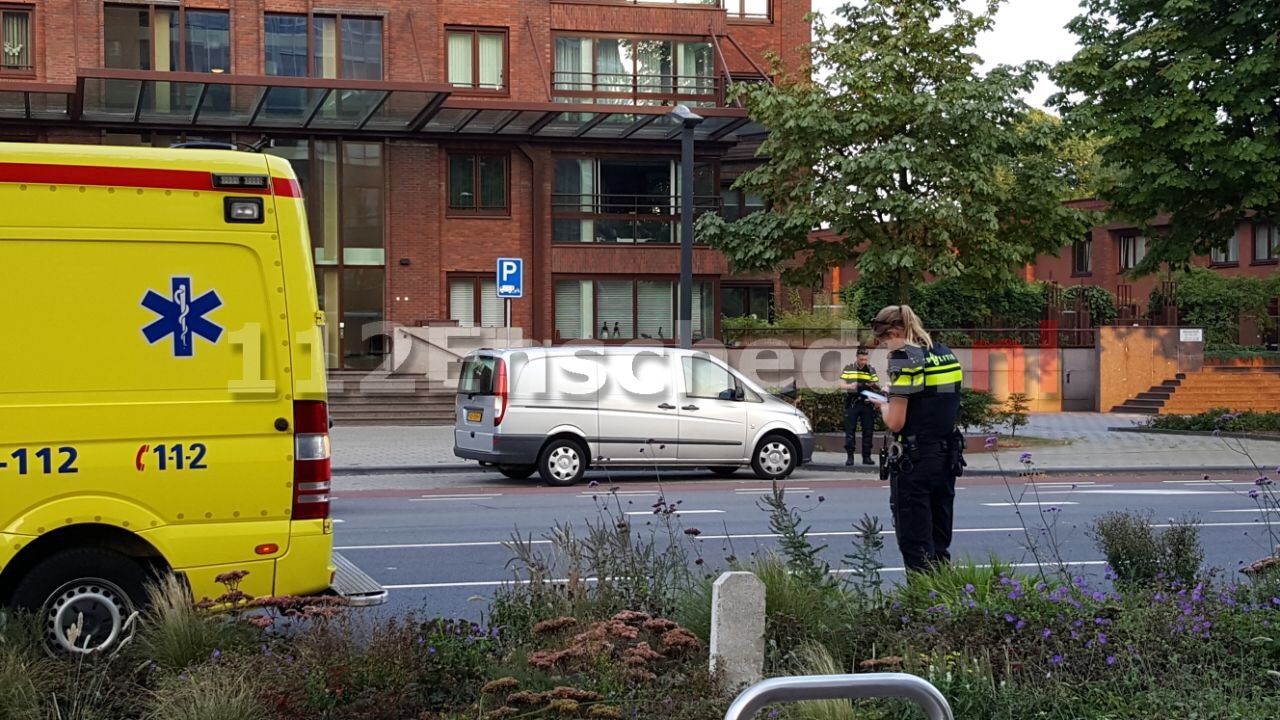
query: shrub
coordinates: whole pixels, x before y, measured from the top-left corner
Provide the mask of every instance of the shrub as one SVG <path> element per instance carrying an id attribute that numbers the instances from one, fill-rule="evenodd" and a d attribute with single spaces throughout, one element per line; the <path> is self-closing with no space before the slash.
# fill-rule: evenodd
<path id="1" fill-rule="evenodd" d="M 1158 415 L 1150 417 L 1144 426 L 1154 429 L 1208 432 L 1218 431 L 1238 433 L 1280 433 L 1280 412 L 1258 412 L 1250 411 L 1234 412 L 1225 408 L 1219 408 L 1192 415 Z"/>
<path id="2" fill-rule="evenodd" d="M 234 614 L 211 615 L 194 605 L 185 585 L 175 576 L 170 574 L 148 587 L 149 606 L 141 617 L 136 641 L 137 651 L 150 662 L 167 669 L 181 669 L 208 659 L 216 652 L 223 653 L 252 646 L 259 633 L 250 625 L 238 622 Z M 232 586 L 236 585 L 242 576 L 237 573 L 230 575 Z"/>
<path id="3" fill-rule="evenodd" d="M 958 425 L 963 431 L 968 432 L 975 429 L 981 432 L 990 432 L 1000 421 L 999 406 L 997 398 L 992 393 L 966 388 L 961 388 L 961 404 L 958 419 Z"/>
<path id="4" fill-rule="evenodd" d="M 1105 325 L 1114 321 L 1118 314 L 1115 297 L 1111 292 L 1102 287 L 1093 285 L 1075 285 L 1063 289 L 1062 296 L 1064 300 L 1073 301 L 1078 298 L 1083 298 L 1083 303 L 1088 311 L 1092 325 Z"/>
<path id="5" fill-rule="evenodd" d="M 1008 396 L 1005 406 L 1000 412 L 1001 421 L 1010 428 L 1010 437 L 1016 437 L 1016 433 L 1019 428 L 1024 427 L 1029 423 L 1029 408 L 1030 404 L 1028 396 L 1024 393 L 1012 393 Z"/>
<path id="6" fill-rule="evenodd" d="M 1173 304 L 1177 307 L 1181 324 L 1204 327 L 1206 335 L 1206 350 L 1234 345 L 1237 341 L 1240 319 L 1245 316 L 1256 317 L 1263 328 L 1270 328 L 1268 301 L 1280 293 L 1280 275 L 1264 279 L 1238 276 L 1228 276 L 1206 268 L 1195 267 L 1188 270 L 1178 271 L 1173 277 L 1175 284 Z M 1149 308 L 1154 309 L 1164 306 L 1166 299 L 1163 286 L 1155 286 L 1149 298 Z"/>
<path id="7" fill-rule="evenodd" d="M 1198 575 L 1204 555 L 1199 540 L 1198 522 L 1190 519 L 1175 522 L 1164 532 L 1157 535 L 1151 526 L 1150 514 L 1139 514 L 1129 511 L 1107 513 L 1094 520 L 1092 530 L 1098 547 L 1103 553 L 1118 582 L 1136 585 L 1166 584 L 1174 581 L 1184 584 L 1193 583 Z"/>

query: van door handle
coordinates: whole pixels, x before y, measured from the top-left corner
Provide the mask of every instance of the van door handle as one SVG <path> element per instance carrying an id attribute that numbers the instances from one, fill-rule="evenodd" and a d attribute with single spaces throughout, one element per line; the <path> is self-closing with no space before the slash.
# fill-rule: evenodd
<path id="1" fill-rule="evenodd" d="M 663 410 L 675 409 L 675 406 L 668 403 L 663 403 L 657 406 Z"/>
<path id="2" fill-rule="evenodd" d="M 687 405 L 682 407 L 683 410 L 694 411 L 699 409 L 698 406 L 694 405 L 690 404 L 692 405 Z"/>

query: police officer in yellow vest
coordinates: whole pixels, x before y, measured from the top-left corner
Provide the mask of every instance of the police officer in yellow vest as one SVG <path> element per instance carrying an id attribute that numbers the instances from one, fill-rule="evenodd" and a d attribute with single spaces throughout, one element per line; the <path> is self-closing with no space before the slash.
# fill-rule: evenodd
<path id="1" fill-rule="evenodd" d="M 856 363 L 846 365 L 842 370 L 839 387 L 846 391 L 844 407 L 845 415 L 845 447 L 847 454 L 846 466 L 855 465 L 855 442 L 857 426 L 861 422 L 862 436 L 862 456 L 864 465 L 873 465 L 872 455 L 873 436 L 875 421 L 875 406 L 870 400 L 861 394 L 864 389 L 880 393 L 879 379 L 874 369 L 869 363 L 869 351 L 865 348 L 860 348 L 856 354 Z"/>
<path id="2" fill-rule="evenodd" d="M 890 506 L 898 543 L 907 570 L 925 571 L 950 560 L 956 478 L 962 473 L 964 438 L 957 428 L 961 396 L 962 371 L 954 352 L 944 344 L 933 340 L 909 305 L 884 307 L 871 322 L 877 342 L 888 348 L 889 403 L 879 405 L 886 425 L 893 435 L 887 460 L 890 483 Z"/>

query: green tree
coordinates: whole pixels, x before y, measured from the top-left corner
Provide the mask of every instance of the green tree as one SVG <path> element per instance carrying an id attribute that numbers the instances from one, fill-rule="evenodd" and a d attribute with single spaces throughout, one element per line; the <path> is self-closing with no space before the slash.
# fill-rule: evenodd
<path id="1" fill-rule="evenodd" d="M 1160 214 L 1170 213 L 1168 233 L 1150 233 L 1147 256 L 1133 271 L 1134 276 L 1153 273 L 1165 262 L 1176 268 L 1186 267 L 1192 257 L 1208 253 L 1216 245 L 1223 245 L 1249 211 L 1275 216 L 1280 213 L 1280 44 L 1280 4 L 1273 0 L 1083 0 L 1084 13 L 1069 24 L 1082 46 L 1074 58 L 1057 66 L 1051 76 L 1063 91 L 1050 100 L 1074 128 L 1108 139 L 1099 150 L 1105 163 L 1117 169 L 1116 179 L 1102 194 L 1119 218 L 1145 224 Z"/>
<path id="2" fill-rule="evenodd" d="M 1045 252 L 1054 253 L 1087 229 L 1085 215 L 1060 204 L 1070 193 L 1071 174 L 1063 166 L 1061 148 L 1066 138 L 1064 125 L 1044 113 L 1033 113 L 1020 98 L 1045 66 L 1038 62 L 979 73 L 980 58 L 969 51 L 978 33 L 988 28 L 999 0 L 990 0 L 984 15 L 965 11 L 961 0 L 868 0 L 861 8 L 847 3 L 837 11 L 844 22 L 832 25 L 815 18 L 811 64 L 823 83 L 785 77 L 778 85 L 756 84 L 738 89 L 752 118 L 770 131 L 758 153 L 768 160 L 740 177 L 735 186 L 764 198 L 773 208 L 729 223 L 709 213 L 698 220 L 698 235 L 725 253 L 736 272 L 781 272 L 786 283 L 812 287 L 826 269 L 856 256 L 860 274 L 893 282 L 897 301 L 908 301 L 911 287 L 930 277 L 973 276 L 990 282 L 1010 279 L 1018 266 Z M 813 240 L 810 231 L 829 227 L 833 240 Z"/>

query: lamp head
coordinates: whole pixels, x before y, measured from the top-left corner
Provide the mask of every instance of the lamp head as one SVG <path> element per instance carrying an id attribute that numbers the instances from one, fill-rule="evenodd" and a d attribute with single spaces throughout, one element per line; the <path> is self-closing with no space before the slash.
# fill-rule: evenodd
<path id="1" fill-rule="evenodd" d="M 685 105 L 681 104 L 674 107 L 669 114 L 672 117 L 676 118 L 680 123 L 686 127 L 692 127 L 697 125 L 703 121 L 703 117 L 695 113 Z"/>

